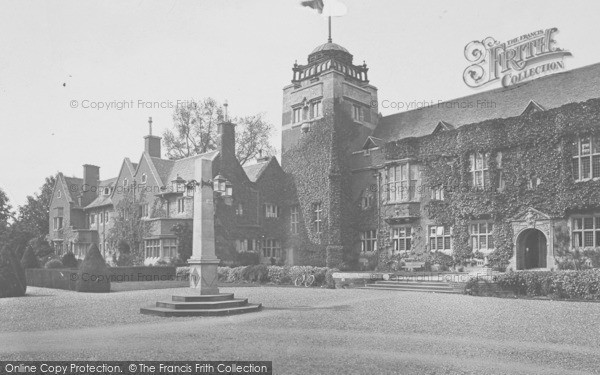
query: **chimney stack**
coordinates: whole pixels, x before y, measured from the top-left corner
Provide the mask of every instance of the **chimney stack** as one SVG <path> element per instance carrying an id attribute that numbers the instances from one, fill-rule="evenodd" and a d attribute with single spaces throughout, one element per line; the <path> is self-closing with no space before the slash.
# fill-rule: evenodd
<path id="1" fill-rule="evenodd" d="M 85 206 L 92 202 L 96 198 L 98 194 L 99 176 L 99 167 L 94 165 L 86 164 L 83 167 L 83 185 L 81 191 L 81 198 L 80 205 Z"/>
<path id="2" fill-rule="evenodd" d="M 149 135 L 144 137 L 145 143 L 145 151 L 152 157 L 161 158 L 161 137 L 156 136 L 152 135 L 152 117 L 149 117 L 148 123 L 149 125 Z"/>

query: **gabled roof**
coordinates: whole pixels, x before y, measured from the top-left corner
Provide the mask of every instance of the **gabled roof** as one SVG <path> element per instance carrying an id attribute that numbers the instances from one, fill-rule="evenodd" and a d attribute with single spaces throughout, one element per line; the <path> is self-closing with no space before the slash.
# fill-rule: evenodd
<path id="1" fill-rule="evenodd" d="M 83 185 L 83 179 L 75 177 L 66 177 L 61 173 L 59 173 L 59 177 L 62 178 L 63 184 L 68 193 L 67 197 L 69 202 L 73 202 L 77 205 L 79 204 L 78 197 Z"/>
<path id="2" fill-rule="evenodd" d="M 164 187 L 169 182 L 167 179 L 171 170 L 176 162 L 177 161 L 164 159 L 153 157 L 149 157 L 154 165 L 156 171 Z"/>
<path id="3" fill-rule="evenodd" d="M 455 129 L 454 125 L 451 124 L 444 121 L 440 121 L 434 130 L 433 133 L 434 134 L 438 132 L 444 131 L 453 130 Z"/>
<path id="4" fill-rule="evenodd" d="M 176 180 L 178 176 L 188 181 L 194 179 L 195 169 L 195 161 L 200 158 L 205 158 L 213 160 L 218 153 L 218 151 L 211 151 L 206 153 L 185 158 L 176 160 L 168 160 L 171 164 L 171 168 L 166 174 L 164 178 L 164 183 L 166 187 L 171 181 Z M 167 166 L 167 163 L 164 163 L 163 166 Z M 167 160 L 161 159 L 163 161 Z"/>
<path id="5" fill-rule="evenodd" d="M 100 192 L 98 196 L 90 204 L 85 207 L 84 208 L 84 209 L 88 209 L 105 206 L 113 205 L 111 195 L 105 195 Z"/>
<path id="6" fill-rule="evenodd" d="M 386 142 L 383 141 L 383 140 L 372 136 L 368 136 L 363 145 L 362 150 L 365 150 L 374 148 L 379 147 Z"/>
<path id="7" fill-rule="evenodd" d="M 523 117 L 523 115 L 527 115 L 538 112 L 547 110 L 545 108 L 533 100 L 531 100 L 525 109 L 521 114 Z"/>
<path id="8" fill-rule="evenodd" d="M 572 102 L 581 102 L 600 97 L 600 63 L 543 77 L 514 86 L 504 87 L 480 93 L 418 109 L 382 117 L 372 135 L 387 141 L 410 137 L 418 137 L 427 135 L 432 133 L 442 117 L 445 121 L 458 127 L 468 124 L 481 122 L 489 119 L 515 117 L 521 115 L 523 106 L 530 101 L 534 101 L 545 108 L 556 108 Z M 473 105 L 466 109 L 464 105 Z"/>
<path id="9" fill-rule="evenodd" d="M 262 174 L 268 165 L 271 159 L 269 157 L 269 159 L 261 161 L 255 164 L 244 166 L 243 168 L 248 178 L 251 182 L 256 182 L 258 179 Z"/>

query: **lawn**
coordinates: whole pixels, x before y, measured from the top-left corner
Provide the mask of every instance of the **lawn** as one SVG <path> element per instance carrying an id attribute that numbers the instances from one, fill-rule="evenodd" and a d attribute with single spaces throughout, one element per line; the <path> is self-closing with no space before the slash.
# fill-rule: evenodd
<path id="1" fill-rule="evenodd" d="M 272 360 L 277 374 L 524 374 L 581 374 L 600 373 L 600 336 L 596 327 L 600 315 L 597 304 L 494 298 L 356 289 L 336 290 L 315 288 L 223 287 L 221 292 L 233 292 L 265 307 L 262 312 L 229 317 L 189 318 L 163 318 L 139 314 L 139 308 L 170 297 L 174 293 L 192 293 L 186 288 L 141 290 L 104 294 L 88 294 L 31 287 L 26 298 L 0 299 L 0 360 L 50 359 L 115 360 Z"/>

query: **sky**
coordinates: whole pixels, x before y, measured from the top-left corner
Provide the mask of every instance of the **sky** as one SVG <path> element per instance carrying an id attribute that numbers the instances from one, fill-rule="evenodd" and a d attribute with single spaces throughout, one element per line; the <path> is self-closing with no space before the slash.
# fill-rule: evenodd
<path id="1" fill-rule="evenodd" d="M 137 163 L 143 150 L 143 136 L 148 133 L 147 118 L 152 115 L 155 136 L 172 126 L 173 105 L 180 101 L 210 97 L 229 103 L 229 110 L 233 117 L 261 113 L 274 125 L 273 144 L 280 148 L 282 88 L 291 82 L 293 62 L 305 63 L 309 53 L 327 39 L 327 22 L 316 13 L 299 5 L 300 0 L 147 0 L 57 1 L 3 0 L 0 12 L 0 186 L 8 195 L 13 207 L 21 204 L 41 187 L 45 177 L 61 172 L 68 176 L 82 176 L 82 164 L 100 165 L 101 179 L 115 177 L 125 156 Z M 472 89 L 463 82 L 462 73 L 469 64 L 463 55 L 468 42 L 489 37 L 504 41 L 541 29 L 557 27 L 556 44 L 574 54 L 565 61 L 567 70 L 600 62 L 600 52 L 598 48 L 600 3 L 596 0 L 564 1 L 534 1 L 362 0 L 342 0 L 348 8 L 348 14 L 333 20 L 333 41 L 345 47 L 354 55 L 355 63 L 367 62 L 370 82 L 379 89 L 379 101 L 409 102 L 448 100 L 492 88 Z M 380 108 L 384 116 L 399 109 Z M 112 103 L 110 108 L 96 108 L 100 103 Z"/>

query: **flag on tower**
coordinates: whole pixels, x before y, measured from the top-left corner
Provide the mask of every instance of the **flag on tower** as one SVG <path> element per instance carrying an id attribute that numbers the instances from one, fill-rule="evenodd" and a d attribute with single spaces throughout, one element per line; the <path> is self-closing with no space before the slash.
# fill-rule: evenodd
<path id="1" fill-rule="evenodd" d="M 322 14 L 324 7 L 324 5 L 323 0 L 307 0 L 301 2 L 301 5 L 307 7 L 317 10 L 319 14 Z"/>

